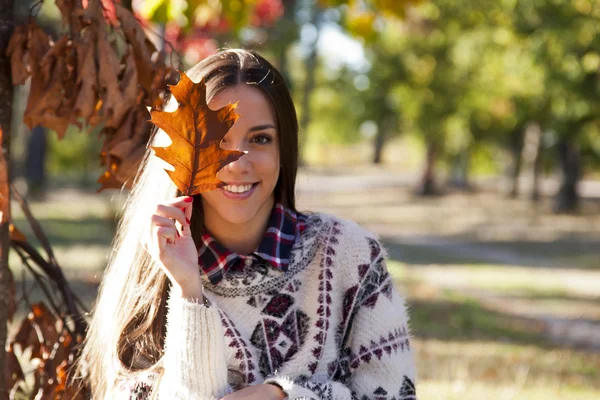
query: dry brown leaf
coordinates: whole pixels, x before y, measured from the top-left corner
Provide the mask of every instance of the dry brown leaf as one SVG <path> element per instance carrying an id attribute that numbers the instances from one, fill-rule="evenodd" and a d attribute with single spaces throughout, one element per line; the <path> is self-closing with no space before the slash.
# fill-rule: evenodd
<path id="1" fill-rule="evenodd" d="M 105 129 L 101 132 L 104 137 L 104 142 L 100 153 L 101 159 L 101 165 L 109 165 L 108 157 L 111 153 L 111 150 L 121 142 L 129 140 L 133 135 L 133 126 L 135 118 L 133 110 L 130 110 L 125 117 L 118 129 Z"/>
<path id="2" fill-rule="evenodd" d="M 58 341 L 59 335 L 57 331 L 56 326 L 57 319 L 44 303 L 36 303 L 32 305 L 32 313 L 30 313 L 29 318 L 33 318 L 34 321 L 40 328 L 44 339 L 45 345 L 51 347 L 54 343 Z"/>
<path id="3" fill-rule="evenodd" d="M 36 358 L 43 359 L 48 352 L 48 348 L 52 348 L 54 343 L 58 341 L 59 335 L 56 328 L 56 318 L 46 306 L 42 303 L 36 303 L 32 305 L 32 310 L 26 318 L 24 318 L 14 339 L 12 345 L 19 345 L 22 351 L 30 347 L 32 347 L 31 358 Z"/>
<path id="4" fill-rule="evenodd" d="M 55 44 L 44 57 L 40 62 L 44 76 L 46 70 L 50 72 L 48 85 L 45 94 L 40 100 L 38 107 L 35 111 L 40 119 L 39 124 L 56 131 L 59 138 L 63 138 L 70 123 L 70 117 L 75 99 L 74 95 L 75 83 L 72 75 L 73 71 L 72 67 L 75 62 L 72 43 L 68 36 L 64 35 Z"/>
<path id="5" fill-rule="evenodd" d="M 100 0 L 87 0 L 87 6 L 83 12 L 82 18 L 84 23 L 88 25 L 95 21 L 99 21 L 101 17 L 103 20 L 102 9 L 102 5 Z"/>
<path id="6" fill-rule="evenodd" d="M 62 21 L 63 25 L 69 26 L 71 32 L 79 33 L 82 29 L 84 25 L 82 18 L 84 12 L 81 0 L 55 0 L 55 4 L 59 9 L 62 17 Z"/>
<path id="7" fill-rule="evenodd" d="M 29 21 L 28 30 L 28 50 L 29 64 L 31 68 L 31 81 L 30 90 L 26 107 L 24 114 L 24 121 L 31 129 L 37 124 L 40 119 L 35 113 L 39 106 L 41 98 L 44 96 L 47 82 L 44 81 L 44 77 L 41 69 L 40 62 L 50 48 L 50 41 L 49 37 L 33 19 Z"/>
<path id="8" fill-rule="evenodd" d="M 134 58 L 140 85 L 149 93 L 151 90 L 152 83 L 155 75 L 155 67 L 152 61 L 152 55 L 157 51 L 154 45 L 146 36 L 140 24 L 132 13 L 118 3 L 115 3 L 117 17 L 120 22 L 123 32 L 128 43 L 132 46 Z"/>
<path id="9" fill-rule="evenodd" d="M 41 125 L 56 131 L 60 139 L 63 137 L 69 124 L 71 110 L 75 99 L 73 95 L 74 85 L 72 77 L 75 62 L 72 47 L 72 42 L 65 33 L 37 62 L 32 58 L 32 62 L 36 62 L 36 66 L 32 66 L 33 73 L 32 83 L 24 118 L 25 123 L 32 129 L 35 125 Z M 39 57 L 38 53 L 35 58 Z"/>
<path id="10" fill-rule="evenodd" d="M 34 327 L 31 320 L 28 318 L 24 318 L 21 322 L 19 329 L 12 342 L 13 345 L 19 345 L 22 351 L 32 346 L 32 358 L 40 354 L 40 347 L 41 345 Z"/>
<path id="11" fill-rule="evenodd" d="M 61 14 L 62 18 L 62 22 L 64 25 L 68 25 L 70 21 L 70 16 L 74 5 L 73 3 L 77 1 L 75 0 L 55 0 L 55 3 L 59 10 Z"/>
<path id="12" fill-rule="evenodd" d="M 203 79 L 199 84 L 192 82 L 185 73 L 181 71 L 181 78 L 178 84 L 170 87 L 171 93 L 179 103 L 178 109 L 173 112 L 168 112 L 155 110 L 151 111 L 151 121 L 160 128 L 164 130 L 172 141 L 171 145 L 165 148 L 151 146 L 156 155 L 174 167 L 174 171 L 166 170 L 171 179 L 183 194 L 190 196 L 206 191 L 212 190 L 226 185 L 216 177 L 216 173 L 226 165 L 240 158 L 245 153 L 237 151 L 226 150 L 220 147 L 220 142 L 239 116 L 235 112 L 236 104 L 230 104 L 216 111 L 209 109 L 206 102 L 206 86 Z"/>
<path id="13" fill-rule="evenodd" d="M 122 63 L 126 66 L 120 82 L 120 88 L 122 93 L 122 97 L 124 112 L 131 110 L 136 106 L 139 92 L 138 80 L 138 76 L 135 64 L 134 56 L 132 51 L 129 47 L 123 57 Z"/>
<path id="14" fill-rule="evenodd" d="M 144 106 L 140 105 L 130 111 L 125 119 L 123 124 L 111 136 L 106 138 L 101 152 L 102 164 L 109 166 L 104 174 L 100 177 L 98 181 L 102 186 L 100 190 L 111 188 L 120 188 L 124 185 L 129 188 L 132 186 L 133 180 L 146 151 L 151 129 L 151 125 L 148 121 L 148 113 Z"/>
<path id="15" fill-rule="evenodd" d="M 27 28 L 23 24 L 15 28 L 8 45 L 7 54 L 10 58 L 11 66 L 12 84 L 15 85 L 23 84 L 29 76 L 29 72 L 25 58 L 27 43 Z"/>
<path id="16" fill-rule="evenodd" d="M 82 40 L 75 44 L 75 48 L 77 57 L 77 63 L 76 98 L 73 109 L 72 120 L 76 120 L 81 117 L 87 125 L 98 101 L 98 83 L 97 70 L 95 57 L 96 49 L 96 42 L 97 34 L 96 27 L 93 23 L 85 30 Z"/>
<path id="17" fill-rule="evenodd" d="M 98 40 L 98 46 L 99 76 L 100 94 L 103 100 L 103 115 L 106 119 L 106 127 L 118 128 L 129 108 L 128 108 L 123 95 L 119 79 L 121 64 L 114 48 L 109 42 L 105 27 L 107 25 L 103 22 L 99 25 Z"/>
<path id="18" fill-rule="evenodd" d="M 124 183 L 119 181 L 116 176 L 118 168 L 118 163 L 115 161 L 110 162 L 109 166 L 104 172 L 98 179 L 97 182 L 101 185 L 97 192 L 99 192 L 105 189 L 121 189 Z"/>

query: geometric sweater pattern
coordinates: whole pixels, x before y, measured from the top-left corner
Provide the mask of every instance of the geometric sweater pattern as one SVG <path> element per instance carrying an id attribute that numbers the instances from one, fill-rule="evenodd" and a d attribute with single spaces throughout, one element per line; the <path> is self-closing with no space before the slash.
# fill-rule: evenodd
<path id="1" fill-rule="evenodd" d="M 343 400 L 416 400 L 415 378 L 416 372 L 405 301 L 395 288 L 386 266 L 387 254 L 376 235 L 353 222 L 323 213 L 307 213 L 305 230 L 295 243 L 290 256 L 289 268 L 284 272 L 258 260 L 242 270 L 230 270 L 218 284 L 214 285 L 203 275 L 204 295 L 210 306 L 185 299 L 170 297 L 168 301 L 167 324 L 163 361 L 164 373 L 160 379 L 150 375 L 126 382 L 116 382 L 106 397 L 112 399 L 148 400 L 152 397 L 161 400 L 213 400 L 250 385 L 273 382 L 282 387 L 290 399 Z"/>

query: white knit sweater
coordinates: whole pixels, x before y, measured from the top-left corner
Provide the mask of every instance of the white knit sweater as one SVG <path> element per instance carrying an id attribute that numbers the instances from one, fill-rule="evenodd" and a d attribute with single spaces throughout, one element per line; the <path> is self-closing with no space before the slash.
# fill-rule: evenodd
<path id="1" fill-rule="evenodd" d="M 205 295 L 211 305 L 207 307 L 184 299 L 170 298 L 168 303 L 167 332 L 163 361 L 165 370 L 163 377 L 156 383 L 152 377 L 134 382 L 118 382 L 106 397 L 112 399 L 147 399 L 151 391 L 157 391 L 159 400 L 218 399 L 231 392 L 250 385 L 272 382 L 279 384 L 291 399 L 340 399 L 415 400 L 415 367 L 411 346 L 406 307 L 403 299 L 394 288 L 385 264 L 386 252 L 374 235 L 352 222 L 321 213 L 308 215 L 307 228 L 292 250 L 289 269 L 285 272 L 259 262 L 241 271 L 229 271 L 221 282 L 214 286 L 205 278 Z"/>

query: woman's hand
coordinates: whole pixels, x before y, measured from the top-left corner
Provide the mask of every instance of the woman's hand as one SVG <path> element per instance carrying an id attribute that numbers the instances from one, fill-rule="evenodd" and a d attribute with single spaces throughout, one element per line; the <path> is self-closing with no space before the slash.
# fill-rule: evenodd
<path id="1" fill-rule="evenodd" d="M 149 236 L 142 240 L 142 244 L 150 254 L 161 266 L 172 283 L 175 294 L 188 298 L 197 298 L 202 301 L 202 287 L 199 270 L 197 250 L 191 235 L 190 226 L 190 220 L 192 213 L 192 197 L 185 196 L 176 198 L 171 201 L 159 204 L 150 219 L 151 224 Z M 179 229 L 175 221 L 179 222 Z"/>
<path id="2" fill-rule="evenodd" d="M 285 393 L 275 385 L 267 384 L 257 384 L 259 385 L 250 386 L 225 396 L 220 400 L 282 400 L 286 398 Z"/>

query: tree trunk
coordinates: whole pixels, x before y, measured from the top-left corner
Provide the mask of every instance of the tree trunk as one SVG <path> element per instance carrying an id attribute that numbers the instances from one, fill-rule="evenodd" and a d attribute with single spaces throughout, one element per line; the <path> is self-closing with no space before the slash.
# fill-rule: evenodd
<path id="1" fill-rule="evenodd" d="M 382 160 L 383 149 L 390 132 L 394 129 L 394 119 L 396 116 L 393 112 L 388 110 L 384 112 L 377 124 L 377 132 L 375 138 L 374 143 L 373 164 L 380 164 Z"/>
<path id="2" fill-rule="evenodd" d="M 382 153 L 385 139 L 386 132 L 385 131 L 384 124 L 380 122 L 379 127 L 375 137 L 374 143 L 373 164 L 381 164 Z"/>
<path id="3" fill-rule="evenodd" d="M 11 79 L 10 61 L 6 55 L 7 46 L 14 27 L 13 0 L 0 0 L 0 48 L 0 105 L 0 128 L 2 132 L 2 150 L 6 163 L 5 168 L 0 168 L 0 174 L 4 174 L 7 186 L 10 175 L 9 167 L 10 163 L 10 141 L 12 110 L 13 90 Z M 6 186 L 1 192 L 0 204 L 2 215 L 0 219 L 0 372 L 0 398 L 7 398 L 9 388 L 6 387 L 4 372 L 6 368 L 6 356 L 5 349 L 7 338 L 7 325 L 10 290 L 8 262 L 10 206 L 10 189 Z"/>
<path id="4" fill-rule="evenodd" d="M 581 159 L 579 149 L 573 144 L 569 138 L 562 138 L 558 144 L 558 159 L 562 174 L 560 187 L 555 199 L 554 211 L 557 213 L 565 213 L 577 211 L 579 204 L 579 197 L 577 187 L 581 174 Z"/>
<path id="5" fill-rule="evenodd" d="M 311 118 L 310 98 L 315 85 L 315 81 L 317 62 L 318 49 L 317 47 L 320 35 L 320 25 L 319 21 L 320 17 L 320 9 L 316 6 L 317 9 L 312 12 L 314 12 L 312 20 L 317 30 L 317 34 L 305 63 L 306 75 L 301 104 L 302 113 L 299 125 L 300 135 L 300 148 L 301 156 L 299 162 L 300 166 L 305 164 L 305 162 L 303 153 L 305 145 L 307 142 L 307 133 Z"/>
<path id="6" fill-rule="evenodd" d="M 535 152 L 535 156 L 532 161 L 532 173 L 531 192 L 530 197 L 533 202 L 539 201 L 541 197 L 540 188 L 540 181 L 542 162 L 542 149 L 541 130 L 539 139 L 537 143 L 537 149 Z"/>
<path id="7" fill-rule="evenodd" d="M 511 133 L 510 150 L 511 165 L 509 171 L 510 186 L 507 192 L 509 198 L 517 198 L 519 194 L 519 180 L 522 168 L 522 153 L 524 145 L 524 128 L 520 125 Z"/>
<path id="8" fill-rule="evenodd" d="M 439 194 L 436 186 L 435 177 L 435 166 L 437 155 L 437 145 L 431 142 L 427 144 L 425 165 L 421 180 L 417 189 L 417 194 L 423 196 L 430 196 Z"/>

